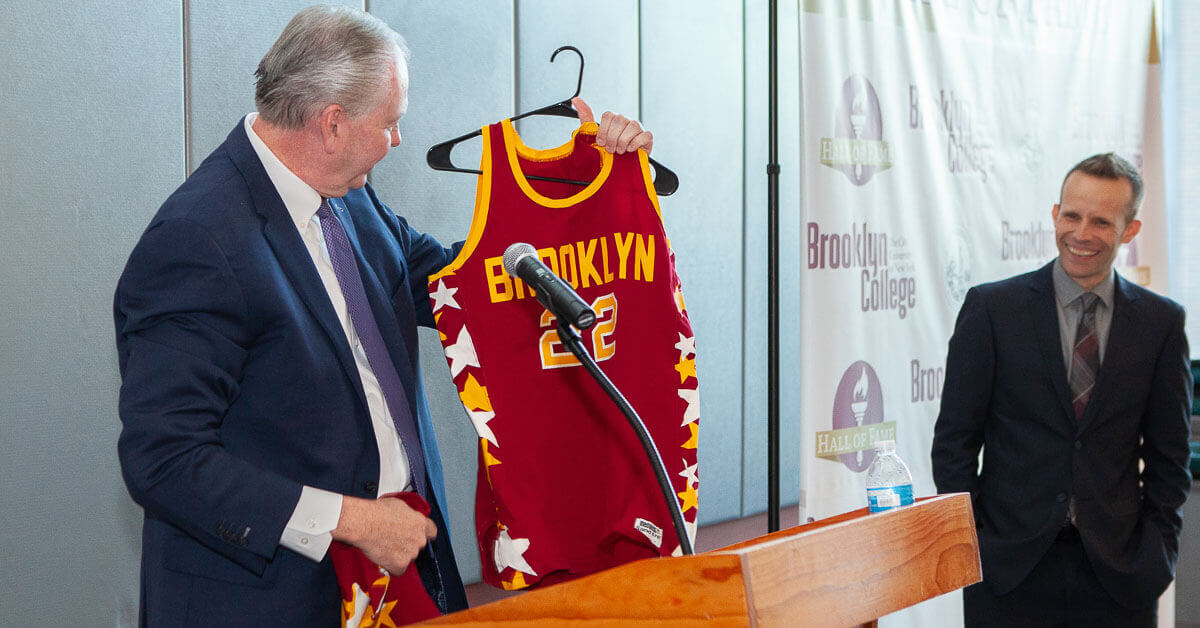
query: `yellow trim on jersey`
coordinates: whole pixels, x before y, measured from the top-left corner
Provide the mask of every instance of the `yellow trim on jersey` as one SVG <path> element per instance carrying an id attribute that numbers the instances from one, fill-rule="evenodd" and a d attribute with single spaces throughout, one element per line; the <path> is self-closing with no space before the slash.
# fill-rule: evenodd
<path id="1" fill-rule="evenodd" d="M 482 237 L 486 224 L 490 201 L 490 195 L 492 174 L 490 136 L 487 126 L 483 126 L 482 130 L 483 148 L 480 169 L 482 173 L 477 179 L 476 200 L 472 221 L 466 241 L 460 252 L 450 264 L 427 279 L 430 284 L 446 276 L 453 274 L 463 266 L 473 253 Z"/>
<path id="2" fill-rule="evenodd" d="M 578 134 L 582 133 L 586 135 L 598 135 L 598 124 L 594 122 L 582 123 L 579 128 L 572 132 L 571 138 L 565 143 L 557 147 L 546 149 L 535 149 L 524 144 L 516 133 L 511 121 L 507 119 L 501 122 L 506 131 L 506 138 L 510 146 L 514 146 L 521 157 L 531 161 L 543 162 L 550 161 L 564 157 L 573 152 L 575 140 Z M 511 136 L 507 133 L 509 129 L 513 130 Z M 515 139 L 515 143 L 510 140 Z"/>
<path id="3" fill-rule="evenodd" d="M 509 165 L 515 181 L 529 199 L 540 205 L 551 208 L 565 208 L 583 201 L 595 194 L 604 183 L 612 169 L 612 155 L 604 150 L 600 149 L 602 164 L 600 172 L 590 184 L 578 193 L 565 198 L 551 198 L 538 193 L 531 185 L 520 168 L 517 152 L 523 157 L 535 161 L 548 161 L 566 156 L 573 150 L 575 136 L 581 132 L 594 134 L 597 127 L 594 122 L 584 124 L 572 134 L 571 140 L 559 147 L 543 150 L 534 149 L 525 145 L 515 131 L 510 120 L 501 121 L 504 135 Z"/>
<path id="4" fill-rule="evenodd" d="M 653 205 L 658 215 L 660 221 L 662 221 L 662 215 L 657 193 L 654 187 L 652 174 L 648 160 L 648 156 L 643 149 L 637 149 L 638 157 L 647 194 Z M 668 247 L 670 246 L 668 241 Z"/>

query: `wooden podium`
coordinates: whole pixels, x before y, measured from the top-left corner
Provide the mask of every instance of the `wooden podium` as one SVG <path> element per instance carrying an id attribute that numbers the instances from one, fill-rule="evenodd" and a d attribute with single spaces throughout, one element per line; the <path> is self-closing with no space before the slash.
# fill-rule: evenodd
<path id="1" fill-rule="evenodd" d="M 865 508 L 694 556 L 641 560 L 586 577 L 431 620 L 428 624 L 474 626 L 628 625 L 649 626 L 688 626 L 701 621 L 714 625 L 745 626 L 851 626 L 871 622 L 879 617 L 981 580 L 978 545 L 969 495 L 953 494 L 921 499 L 911 507 L 870 515 Z"/>

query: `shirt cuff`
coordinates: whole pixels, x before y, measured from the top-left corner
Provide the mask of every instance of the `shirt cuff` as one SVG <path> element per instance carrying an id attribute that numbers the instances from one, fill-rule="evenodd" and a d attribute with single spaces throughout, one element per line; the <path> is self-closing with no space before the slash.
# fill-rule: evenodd
<path id="1" fill-rule="evenodd" d="M 280 544 L 318 563 L 323 559 L 332 541 L 331 531 L 338 526 L 342 505 L 342 496 L 336 493 L 304 485 L 299 501 L 281 536 Z"/>

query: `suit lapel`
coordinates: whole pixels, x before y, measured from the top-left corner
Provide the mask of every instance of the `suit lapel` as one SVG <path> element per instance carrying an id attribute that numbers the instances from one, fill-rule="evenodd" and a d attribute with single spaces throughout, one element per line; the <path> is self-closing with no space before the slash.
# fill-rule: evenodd
<path id="1" fill-rule="evenodd" d="M 1044 366 L 1047 370 L 1053 383 L 1055 394 L 1063 411 L 1062 415 L 1073 433 L 1076 428 L 1069 384 L 1066 375 L 1066 366 L 1063 360 L 1057 309 L 1053 285 L 1051 262 L 1033 275 L 1030 282 L 1030 297 L 1027 306 L 1038 341 L 1039 348 Z"/>
<path id="2" fill-rule="evenodd" d="M 253 149 L 243 128 L 240 124 L 231 134 L 226 144 L 231 159 L 241 172 L 250 190 L 256 212 L 263 218 L 263 234 L 289 281 L 310 313 L 324 331 L 342 368 L 353 383 L 365 405 L 365 395 L 347 338 L 311 257 L 287 209 Z"/>
<path id="3" fill-rule="evenodd" d="M 1086 427 L 1096 420 L 1100 408 L 1106 407 L 1108 396 L 1120 380 L 1122 365 L 1134 362 L 1128 359 L 1139 351 L 1137 322 L 1139 305 L 1138 296 L 1131 290 L 1127 281 L 1116 274 L 1113 301 L 1113 311 L 1106 344 L 1103 363 L 1097 375 L 1093 391 L 1081 419 L 1081 427 Z"/>

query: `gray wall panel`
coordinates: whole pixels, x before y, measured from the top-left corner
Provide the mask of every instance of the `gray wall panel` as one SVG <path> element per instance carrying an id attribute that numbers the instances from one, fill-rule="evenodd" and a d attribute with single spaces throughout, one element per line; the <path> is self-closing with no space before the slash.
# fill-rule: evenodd
<path id="1" fill-rule="evenodd" d="M 411 50 L 409 108 L 400 125 L 403 143 L 373 170 L 372 181 L 382 199 L 419 229 L 430 233 L 446 244 L 466 238 L 473 211 L 476 176 L 435 171 L 426 166 L 424 155 L 430 145 L 454 137 L 509 115 L 513 106 L 513 8 L 510 2 L 475 1 L 450 3 L 423 3 L 374 0 L 369 8 L 405 37 Z M 473 515 L 478 438 L 459 400 L 436 334 L 431 330 L 421 330 L 421 363 L 447 477 L 448 511 L 456 555 L 465 581 L 474 582 L 481 578 Z M 476 139 L 454 152 L 455 163 L 463 167 L 477 168 L 482 141 Z"/>
<path id="2" fill-rule="evenodd" d="M 707 3 L 702 11 L 684 0 L 646 2 L 641 5 L 641 71 L 643 120 L 655 135 L 654 157 L 680 174 L 681 190 L 660 203 L 676 255 L 689 313 L 695 331 L 701 395 L 700 502 L 701 524 L 737 517 L 741 514 L 742 360 L 743 171 L 743 54 L 741 3 Z"/>
<path id="3" fill-rule="evenodd" d="M 190 95 L 191 165 L 193 169 L 224 140 L 240 117 L 254 110 L 254 72 L 260 60 L 295 13 L 306 6 L 319 3 L 308 0 L 264 0 L 249 3 L 235 0 L 184 0 L 188 7 L 188 19 Z M 326 4 L 341 4 L 362 8 L 362 0 L 326 0 Z"/>
<path id="4" fill-rule="evenodd" d="M 744 328 L 745 352 L 743 402 L 745 421 L 743 433 L 743 516 L 767 510 L 767 443 L 768 365 L 767 180 L 765 169 L 768 159 L 768 17 L 766 0 L 748 0 L 745 9 L 746 131 L 745 180 L 745 323 Z M 800 394 L 797 380 L 799 373 L 800 330 L 798 325 L 800 256 L 799 243 L 799 111 L 797 3 L 781 3 L 778 16 L 779 110 L 780 216 L 780 412 L 781 504 L 796 504 L 799 490 Z"/>
<path id="5" fill-rule="evenodd" d="M 8 52 L 0 57 L 5 95 L 0 100 L 0 132 L 6 149 L 0 157 L 0 224 L 0 320 L 0 502 L 0 565 L 0 604 L 6 625 L 131 625 L 136 624 L 140 513 L 123 488 L 116 457 L 118 380 L 111 313 L 112 293 L 127 254 L 157 206 L 183 176 L 181 16 L 178 3 L 154 3 L 136 7 L 104 2 L 7 3 L 0 11 L 0 38 Z"/>
<path id="6" fill-rule="evenodd" d="M 637 0 L 566 3 L 554 0 L 523 0 L 517 3 L 517 76 L 518 112 L 528 111 L 566 98 L 574 92 L 578 79 L 578 57 L 569 51 L 561 53 L 553 63 L 549 62 L 551 54 L 560 46 L 573 45 L 584 54 L 585 66 L 581 95 L 594 109 L 598 121 L 604 110 L 615 111 L 632 118 L 638 118 L 638 64 L 639 54 Z M 537 117 L 517 122 L 523 140 L 530 146 L 544 148 L 561 145 L 578 124 L 566 118 Z"/>
<path id="7" fill-rule="evenodd" d="M 253 69 L 285 24 L 308 0 L 186 0 L 138 5 L 53 1 L 0 7 L 0 39 L 13 52 L 0 58 L 6 84 L 0 129 L 10 150 L 0 157 L 0 224 L 0 315 L 5 322 L 0 349 L 0 528 L 7 532 L 0 562 L 22 566 L 3 575 L 0 605 L 11 624 L 41 624 L 50 616 L 76 625 L 131 624 L 136 620 L 140 510 L 126 495 L 116 460 L 118 378 L 111 320 L 111 293 L 128 253 L 153 212 L 185 175 L 187 157 L 197 165 L 253 106 Z M 406 37 L 412 50 L 410 108 L 400 127 L 405 140 L 371 175 L 381 197 L 419 228 L 448 243 L 465 237 L 472 215 L 475 178 L 432 171 L 423 162 L 428 146 L 526 109 L 566 97 L 574 90 L 577 65 L 570 55 L 549 64 L 549 54 L 561 44 L 577 45 L 588 58 L 582 93 L 595 108 L 640 117 L 656 137 L 655 156 L 681 174 L 681 190 L 661 202 L 698 339 L 703 402 L 701 519 L 705 524 L 761 510 L 765 461 L 765 257 L 764 124 L 765 44 L 765 22 L 764 0 L 708 5 L 701 12 L 685 1 L 560 3 L 543 0 L 419 3 L 400 0 L 341 0 L 349 6 L 367 6 Z M 466 580 L 479 579 L 473 527 L 477 440 L 454 390 L 435 333 L 422 332 L 422 362 L 447 472 L 453 537 Z M 796 184 L 787 175 L 795 138 L 795 54 L 793 6 L 782 11 L 784 312 L 797 310 Z M 784 502 L 795 501 L 795 419 L 786 413 L 799 396 L 784 377 Z M 522 126 L 523 137 L 536 147 L 560 144 L 575 124 L 569 120 L 541 119 Z M 799 337 L 784 320 L 784 369 L 798 353 Z M 476 166 L 480 141 L 456 150 L 456 164 Z"/>

